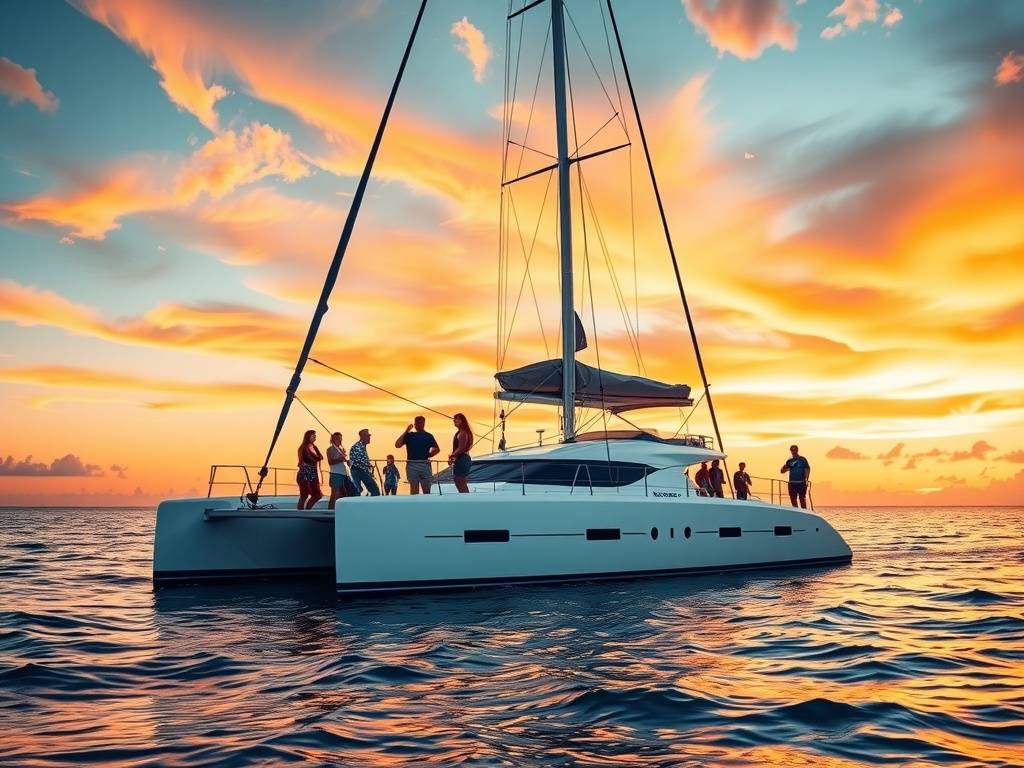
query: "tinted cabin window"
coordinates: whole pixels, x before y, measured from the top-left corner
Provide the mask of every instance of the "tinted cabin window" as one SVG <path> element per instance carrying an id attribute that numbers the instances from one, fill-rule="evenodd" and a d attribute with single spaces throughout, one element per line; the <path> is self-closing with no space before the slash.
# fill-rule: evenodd
<path id="1" fill-rule="evenodd" d="M 652 466 L 638 463 L 609 462 L 596 460 L 586 461 L 560 460 L 535 460 L 526 462 L 508 461 L 476 461 L 472 466 L 469 481 L 473 483 L 526 483 L 535 485 L 574 486 L 582 488 L 597 487 L 619 487 L 643 481 L 644 477 L 656 471 Z"/>
<path id="2" fill-rule="evenodd" d="M 587 529 L 586 536 L 588 540 L 618 540 L 621 538 L 620 529 L 602 528 L 597 529 Z"/>
<path id="3" fill-rule="evenodd" d="M 774 526 L 774 536 L 788 536 L 792 535 L 792 530 L 791 526 Z"/>
<path id="4" fill-rule="evenodd" d="M 510 536 L 508 530 L 464 530 L 464 543 L 509 542 Z"/>
<path id="5" fill-rule="evenodd" d="M 723 538 L 736 538 L 741 536 L 741 529 L 738 527 L 719 527 L 719 536 Z"/>

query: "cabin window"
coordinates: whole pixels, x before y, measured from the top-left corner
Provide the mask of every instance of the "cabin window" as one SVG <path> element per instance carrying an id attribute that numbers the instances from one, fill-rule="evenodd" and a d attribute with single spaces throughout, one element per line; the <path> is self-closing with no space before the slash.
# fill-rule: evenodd
<path id="1" fill-rule="evenodd" d="M 595 529 L 587 529 L 586 536 L 587 540 L 595 541 L 608 540 L 619 540 L 622 536 L 619 528 L 597 528 Z"/>
<path id="2" fill-rule="evenodd" d="M 494 529 L 488 530 L 464 530 L 464 543 L 507 543 L 510 539 L 510 535 L 508 530 Z"/>
<path id="3" fill-rule="evenodd" d="M 487 460 L 474 462 L 470 472 L 469 483 L 505 483 L 576 487 L 580 488 L 601 487 L 620 487 L 643 481 L 644 477 L 656 471 L 654 467 L 640 463 L 610 462 L 598 460 L 546 460 L 514 461 Z"/>
<path id="4" fill-rule="evenodd" d="M 741 537 L 742 533 L 740 527 L 719 527 L 719 536 L 722 538 L 736 538 Z"/>
<path id="5" fill-rule="evenodd" d="M 792 530 L 791 526 L 774 526 L 774 536 L 788 536 L 792 535 Z"/>
<path id="6" fill-rule="evenodd" d="M 689 539 L 690 538 L 692 533 L 691 529 L 688 525 L 684 530 L 684 534 L 685 538 Z"/>
<path id="7" fill-rule="evenodd" d="M 659 535 L 659 531 L 657 527 L 652 527 L 650 535 L 651 535 L 652 540 L 657 540 Z"/>

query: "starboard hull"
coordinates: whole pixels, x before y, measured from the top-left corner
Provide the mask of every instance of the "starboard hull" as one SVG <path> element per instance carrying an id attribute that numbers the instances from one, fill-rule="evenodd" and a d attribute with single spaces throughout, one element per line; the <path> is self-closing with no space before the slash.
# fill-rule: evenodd
<path id="1" fill-rule="evenodd" d="M 336 588 L 339 594 L 350 594 L 464 588 L 509 583 L 534 583 L 648 577 L 849 563 L 853 557 L 849 546 L 827 521 L 813 513 L 763 503 L 704 498 L 674 499 L 584 496 L 517 497 L 470 494 L 461 496 L 401 497 L 348 500 L 335 523 Z"/>

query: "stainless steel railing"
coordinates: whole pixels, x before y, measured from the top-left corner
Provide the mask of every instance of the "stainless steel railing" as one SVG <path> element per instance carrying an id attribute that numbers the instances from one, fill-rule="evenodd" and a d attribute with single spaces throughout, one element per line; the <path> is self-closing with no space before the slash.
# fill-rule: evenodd
<path id="1" fill-rule="evenodd" d="M 712 496 L 704 489 L 698 488 L 688 473 L 694 465 L 681 464 L 642 471 L 642 478 L 623 483 L 612 477 L 612 472 L 637 471 L 636 463 L 610 462 L 581 462 L 575 465 L 559 464 L 563 472 L 562 477 L 544 476 L 531 470 L 543 462 L 535 461 L 501 461 L 509 469 L 501 478 L 475 479 L 470 475 L 469 482 L 475 489 L 489 486 L 492 493 L 515 493 L 521 495 L 545 493 L 586 493 L 590 495 L 609 493 L 663 497 Z M 240 498 L 254 491 L 261 467 L 249 465 L 214 465 L 210 467 L 208 498 L 216 487 L 238 488 Z M 752 476 L 748 499 L 782 505 L 791 503 L 787 479 Z M 297 468 L 270 467 L 262 492 L 263 497 L 294 496 Z M 446 461 L 431 460 L 431 494 L 453 493 L 451 469 Z M 383 492 L 383 460 L 371 460 L 372 475 Z M 400 473 L 399 486 L 407 482 L 407 461 L 395 461 Z M 806 497 L 808 509 L 813 509 L 811 484 L 808 480 Z M 678 471 L 673 480 L 665 483 L 667 473 L 672 470 Z M 323 485 L 326 472 L 321 468 L 320 479 Z M 723 487 L 723 497 L 727 497 L 728 487 Z M 564 483 L 570 472 L 571 479 Z M 609 479 L 603 479 L 606 471 Z"/>

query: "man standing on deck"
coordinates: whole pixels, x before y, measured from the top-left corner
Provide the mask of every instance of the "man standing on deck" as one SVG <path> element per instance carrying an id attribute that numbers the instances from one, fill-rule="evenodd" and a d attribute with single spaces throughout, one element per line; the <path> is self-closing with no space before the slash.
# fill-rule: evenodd
<path id="1" fill-rule="evenodd" d="M 749 492 L 752 482 L 750 476 L 745 470 L 746 464 L 740 461 L 738 470 L 734 474 L 733 483 L 737 500 L 748 500 Z"/>
<path id="2" fill-rule="evenodd" d="M 407 426 L 405 431 L 395 442 L 395 448 L 405 447 L 407 452 L 406 473 L 407 480 L 410 485 L 410 495 L 417 495 L 421 492 L 426 495 L 430 495 L 432 475 L 430 459 L 440 453 L 440 449 L 433 435 L 425 430 L 425 417 L 421 415 L 414 418 L 414 423 Z"/>
<path id="3" fill-rule="evenodd" d="M 371 437 L 369 430 L 364 428 L 359 433 L 359 440 L 350 447 L 349 456 L 353 483 L 355 484 L 357 495 L 361 495 L 363 485 L 365 485 L 371 496 L 380 496 L 379 486 L 373 476 L 373 471 L 366 448 L 370 441 Z"/>
<path id="4" fill-rule="evenodd" d="M 714 459 L 711 463 L 711 467 L 709 473 L 709 481 L 711 488 L 711 495 L 720 498 L 724 498 L 724 490 L 725 476 L 724 472 L 720 466 L 720 459 Z"/>
<path id="5" fill-rule="evenodd" d="M 792 455 L 781 468 L 780 473 L 784 474 L 789 473 L 788 488 L 792 506 L 797 507 L 799 497 L 799 506 L 806 509 L 807 505 L 806 500 L 808 483 L 810 478 L 810 465 L 806 458 L 799 455 L 798 445 L 791 445 L 790 450 Z"/>

